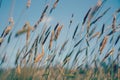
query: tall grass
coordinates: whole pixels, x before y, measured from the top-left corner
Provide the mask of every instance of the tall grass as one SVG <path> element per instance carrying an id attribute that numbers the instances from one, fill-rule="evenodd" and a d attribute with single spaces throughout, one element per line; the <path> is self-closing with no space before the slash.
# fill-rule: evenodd
<path id="1" fill-rule="evenodd" d="M 40 17 L 35 23 L 33 26 L 27 21 L 23 26 L 21 29 L 17 30 L 15 34 L 13 34 L 13 30 L 15 30 L 13 17 L 10 17 L 9 24 L 3 31 L 0 37 L 0 56 L 1 54 L 0 61 L 0 80 L 114 80 L 119 80 L 120 78 L 119 56 L 120 52 L 120 48 L 119 44 L 120 36 L 119 31 L 120 26 L 117 20 L 119 19 L 118 15 L 120 11 L 120 9 L 116 9 L 116 10 L 117 11 L 113 12 L 113 16 L 109 16 L 112 18 L 112 22 L 107 27 L 106 22 L 99 21 L 103 18 L 107 18 L 105 16 L 109 11 L 113 7 L 109 7 L 99 15 L 97 14 L 101 13 L 101 8 L 104 7 L 103 4 L 106 0 L 103 1 L 99 0 L 95 6 L 90 8 L 86 13 L 82 23 L 78 23 L 74 30 L 70 31 L 71 27 L 70 27 L 73 23 L 74 15 L 72 14 L 68 27 L 66 31 L 64 30 L 65 28 L 61 22 L 58 22 L 55 26 L 51 26 L 49 27 L 45 24 L 47 24 L 47 19 L 44 24 L 44 25 L 39 27 L 46 15 L 50 16 L 59 5 L 59 0 L 54 0 L 56 1 L 52 4 L 48 3 L 46 4 Z M 10 47 L 10 43 L 14 42 L 14 40 L 12 40 L 17 38 L 18 40 L 15 44 L 16 45 L 18 46 L 18 51 L 16 52 L 16 56 L 13 64 L 15 67 L 10 68 L 9 65 L 9 60 L 6 52 L 6 48 L 1 48 L 6 44 L 8 45 L 5 46 Z M 32 0 L 28 0 L 26 3 L 26 9 L 30 8 Z M 26 43 L 17 45 L 18 41 L 19 41 L 22 40 Z M 99 31 L 98 28 L 97 24 L 101 24 L 99 23 L 103 24 Z M 7 68 L 3 68 L 4 64 L 7 64 Z M 2 0 L 0 2 L 0 7 L 1 9 Z M 66 39 L 61 39 L 64 37 L 62 36 L 66 36 Z M 13 35 L 15 38 L 11 39 Z M 118 34 L 116 37 L 114 35 Z M 22 37 L 24 39 L 19 39 Z M 59 40 L 61 40 L 65 41 L 63 42 Z M 63 32 L 65 35 L 62 35 Z M 16 46 L 13 48 L 16 49 Z M 72 37 L 70 37 L 71 35 L 72 33 Z M 42 29 L 39 31 L 37 30 Z M 13 56 L 12 53 L 11 56 Z M 12 9 L 13 11 L 13 6 Z M 6 42 L 7 39 L 7 43 Z"/>

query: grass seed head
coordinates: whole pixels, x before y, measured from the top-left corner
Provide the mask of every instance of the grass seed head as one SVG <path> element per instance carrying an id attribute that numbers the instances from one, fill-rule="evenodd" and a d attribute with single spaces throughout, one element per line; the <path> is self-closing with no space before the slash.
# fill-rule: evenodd
<path id="1" fill-rule="evenodd" d="M 102 52 L 108 40 L 108 36 L 105 36 L 104 40 L 103 41 L 101 46 L 100 47 L 100 52 Z"/>
<path id="2" fill-rule="evenodd" d="M 3 41 L 3 38 L 0 38 L 0 43 L 4 42 Z"/>
<path id="3" fill-rule="evenodd" d="M 31 4 L 31 0 L 28 0 L 26 6 L 28 8 L 29 8 Z"/>
<path id="4" fill-rule="evenodd" d="M 54 29 L 51 33 L 51 36 L 49 45 L 49 49 L 51 49 L 53 40 L 54 38 Z"/>
<path id="5" fill-rule="evenodd" d="M 35 59 L 34 63 L 36 63 L 42 60 L 42 59 L 44 55 L 44 48 L 42 44 L 42 53 L 38 55 Z"/>
<path id="6" fill-rule="evenodd" d="M 63 26 L 62 24 L 62 26 L 58 26 L 57 31 L 55 37 L 56 41 L 58 37 Z"/>
<path id="7" fill-rule="evenodd" d="M 19 74 L 21 74 L 21 68 L 19 64 L 16 69 L 16 72 Z"/>

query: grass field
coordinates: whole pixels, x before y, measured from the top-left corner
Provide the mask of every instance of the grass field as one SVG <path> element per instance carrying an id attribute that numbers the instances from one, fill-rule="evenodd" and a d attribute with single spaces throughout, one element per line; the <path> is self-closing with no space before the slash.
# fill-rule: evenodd
<path id="1" fill-rule="evenodd" d="M 42 9 L 42 13 L 34 23 L 35 24 L 30 24 L 34 22 L 33 21 L 29 21 L 30 18 L 28 16 L 27 11 L 28 9 L 28 12 L 32 5 L 31 6 L 32 2 L 33 1 L 34 4 L 34 0 L 27 0 L 26 0 L 26 4 L 25 8 L 21 13 L 18 20 L 14 19 L 14 17 L 10 16 L 9 17 L 9 21 L 7 22 L 7 26 L 2 29 L 1 27 L 2 33 L 1 31 L 0 42 L 0 80 L 120 80 L 120 67 L 119 63 L 120 47 L 120 17 L 119 19 L 120 13 L 120 8 L 115 9 L 111 6 L 107 7 L 104 7 L 109 0 L 95 0 L 98 2 L 91 7 L 86 10 L 84 16 L 80 22 L 76 23 L 78 21 L 74 21 L 77 16 L 76 16 L 74 12 L 69 14 L 72 14 L 67 22 L 69 23 L 63 24 L 62 22 L 58 21 L 50 25 L 50 21 L 53 19 L 49 16 L 55 13 L 53 12 L 58 9 L 59 3 L 62 0 L 54 0 L 54 2 L 50 0 L 45 0 L 44 9 Z M 15 6 L 15 0 L 11 0 L 12 2 L 10 13 L 11 14 L 13 13 Z M 29 19 L 28 20 L 23 23 L 25 24 L 19 24 L 20 20 L 21 19 L 19 18 L 25 15 L 24 20 Z M 2 11 L 2 4 L 4 4 L 4 0 L 0 0 L 0 7 Z M 22 25 L 22 27 L 17 28 L 18 25 Z M 114 12 L 109 12 L 114 9 Z M 61 15 L 66 16 L 68 15 L 65 15 L 61 13 Z M 34 15 L 36 15 L 33 10 Z M 55 16 L 57 15 L 52 15 Z M 68 24 L 67 26 L 65 25 Z"/>

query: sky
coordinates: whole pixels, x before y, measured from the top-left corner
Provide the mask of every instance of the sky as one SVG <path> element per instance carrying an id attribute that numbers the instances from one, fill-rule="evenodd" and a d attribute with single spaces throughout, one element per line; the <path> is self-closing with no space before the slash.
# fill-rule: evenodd
<path id="1" fill-rule="evenodd" d="M 15 24 L 12 31 L 13 31 L 13 33 L 12 38 L 10 43 L 7 48 L 6 45 L 6 40 L 2 45 L 2 47 L 0 47 L 0 54 L 2 54 L 7 53 L 8 59 L 8 63 L 13 63 L 16 53 L 19 47 L 20 47 L 20 50 L 23 46 L 20 44 L 25 44 L 25 35 L 20 36 L 19 38 L 15 38 L 14 36 L 16 32 L 17 31 L 22 28 L 25 23 L 25 22 L 29 21 L 31 26 L 33 26 L 37 20 L 38 20 L 41 15 L 43 10 L 47 4 L 51 6 L 49 7 L 53 7 L 51 5 L 53 4 L 55 0 L 31 0 L 31 4 L 30 8 L 27 9 L 26 6 L 27 0 L 2 0 L 1 6 L 0 9 L 0 34 L 2 34 L 2 32 L 8 24 L 9 17 L 13 17 Z M 43 26 L 47 18 L 47 25 L 50 26 L 54 26 L 59 22 L 64 25 L 63 29 L 60 35 L 60 39 L 58 40 L 57 45 L 61 45 L 66 38 L 67 28 L 69 24 L 69 20 L 71 19 L 71 15 L 74 14 L 73 21 L 73 22 L 70 29 L 69 33 L 68 33 L 70 38 L 71 37 L 78 23 L 80 23 L 80 27 L 86 13 L 90 7 L 92 7 L 96 4 L 98 0 L 59 0 L 59 2 L 55 10 L 53 10 L 52 14 L 48 15 L 47 13 L 46 16 L 47 16 L 42 22 L 39 26 L 39 28 L 36 32 L 31 34 L 32 35 L 33 35 L 31 39 L 33 38 L 33 39 L 38 35 L 34 35 L 39 33 L 41 33 L 40 32 L 42 28 L 41 26 Z M 107 1 L 103 7 L 98 15 L 103 12 L 103 11 L 109 7 L 111 7 L 110 11 L 100 20 L 99 24 L 97 24 L 98 28 L 98 30 L 100 30 L 103 23 L 106 23 L 106 25 L 110 25 L 110 24 L 112 21 L 112 16 L 113 12 L 119 8 L 120 8 L 120 0 L 107 0 Z M 68 43 L 72 45 L 70 47 L 68 44 L 67 48 L 73 47 L 72 46 L 73 42 L 70 42 Z M 118 19 L 117 22 L 120 23 L 120 19 Z M 89 43 L 92 44 L 96 44 L 93 42 Z M 17 41 L 17 45 L 15 45 L 16 43 Z M 68 48 L 68 50 L 66 52 L 70 50 Z M 11 66 L 13 65 L 7 64 Z M 118 35 L 117 33 L 116 36 Z M 5 52 L 4 50 L 5 47 Z M 78 29 L 80 29 L 79 27 Z M 49 9 L 50 11 L 50 8 Z M 63 55 L 64 57 L 64 54 Z"/>

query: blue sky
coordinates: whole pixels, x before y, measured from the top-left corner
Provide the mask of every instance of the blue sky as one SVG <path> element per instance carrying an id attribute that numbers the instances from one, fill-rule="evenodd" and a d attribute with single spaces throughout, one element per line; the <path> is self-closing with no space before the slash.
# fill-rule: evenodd
<path id="1" fill-rule="evenodd" d="M 11 42 L 6 49 L 3 54 L 6 52 L 7 53 L 9 58 L 8 59 L 12 61 L 8 61 L 12 63 L 12 62 L 19 47 L 21 48 L 23 47 L 18 45 L 23 44 L 25 44 L 25 35 L 20 36 L 20 38 L 18 39 L 13 37 L 16 32 L 17 31 L 22 28 L 26 21 L 29 21 L 32 27 L 34 25 L 37 20 L 38 20 L 41 15 L 43 10 L 47 4 L 49 4 L 51 8 L 52 7 L 51 5 L 53 4 L 55 0 L 31 0 L 31 4 L 30 8 L 26 9 L 26 6 L 27 0 L 2 0 L 2 2 L 0 10 L 0 35 L 4 29 L 8 24 L 8 20 L 11 16 L 14 18 L 15 24 L 13 31 L 13 35 L 11 41 Z M 46 14 L 48 18 L 47 26 L 55 26 L 58 21 L 59 23 L 64 25 L 63 29 L 60 35 L 60 38 L 57 43 L 58 45 L 64 42 L 66 38 L 66 33 L 68 28 L 67 28 L 69 24 L 69 20 L 71 19 L 71 15 L 74 14 L 73 21 L 73 23 L 71 27 L 69 32 L 69 36 L 73 36 L 72 35 L 74 31 L 74 30 L 78 23 L 80 23 L 80 27 L 86 13 L 90 7 L 92 7 L 96 4 L 98 0 L 60 0 L 55 10 L 54 9 L 51 15 Z M 113 11 L 114 13 L 116 9 L 120 8 L 120 0 L 107 0 L 107 1 L 101 10 L 101 11 L 98 15 L 103 12 L 103 11 L 109 7 L 111 7 L 110 11 L 100 20 L 99 24 L 97 24 L 98 28 L 98 30 L 101 29 L 102 24 L 103 24 L 105 21 L 106 25 L 110 25 L 110 24 L 112 21 L 112 17 Z M 35 35 L 32 37 L 35 38 L 36 36 L 35 34 L 38 34 L 41 29 L 40 25 L 41 26 L 43 26 L 44 22 L 44 21 L 39 25 L 39 29 L 35 32 L 37 33 L 31 35 Z M 2 51 L 6 44 L 6 40 L 2 45 L 4 45 L 0 48 L 0 52 Z M 117 22 L 120 22 L 120 19 L 118 19 Z M 18 42 L 18 43 L 15 47 L 15 43 Z M 68 45 L 68 49 L 70 47 L 72 47 Z M 71 43 L 69 42 L 69 44 L 73 44 Z M 94 44 L 93 42 L 90 44 Z M 78 29 L 80 29 L 79 27 Z M 50 11 L 50 8 L 49 9 Z"/>

